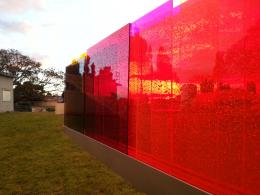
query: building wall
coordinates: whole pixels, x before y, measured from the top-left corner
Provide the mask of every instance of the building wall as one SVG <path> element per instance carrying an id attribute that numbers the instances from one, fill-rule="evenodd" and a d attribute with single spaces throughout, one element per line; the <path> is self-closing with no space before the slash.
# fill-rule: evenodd
<path id="1" fill-rule="evenodd" d="M 55 108 L 55 114 L 58 115 L 63 115 L 64 113 L 64 103 L 56 103 Z"/>
<path id="2" fill-rule="evenodd" d="M 0 74 L 0 112 L 12 111 L 14 110 L 13 97 L 13 79 L 8 77 L 2 76 Z M 3 91 L 10 91 L 10 101 L 4 101 L 3 98 Z"/>

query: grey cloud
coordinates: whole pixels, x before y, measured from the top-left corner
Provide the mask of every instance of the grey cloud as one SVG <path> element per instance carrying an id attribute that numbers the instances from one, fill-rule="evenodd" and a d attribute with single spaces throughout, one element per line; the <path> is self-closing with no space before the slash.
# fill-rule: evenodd
<path id="1" fill-rule="evenodd" d="M 7 32 L 25 33 L 26 32 L 31 29 L 31 26 L 28 24 L 24 22 L 11 21 L 7 21 L 0 19 L 0 31 Z"/>

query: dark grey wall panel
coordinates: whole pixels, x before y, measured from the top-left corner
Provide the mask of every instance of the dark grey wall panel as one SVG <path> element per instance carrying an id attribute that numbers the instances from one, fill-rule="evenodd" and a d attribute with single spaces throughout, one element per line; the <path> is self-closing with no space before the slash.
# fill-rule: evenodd
<path id="1" fill-rule="evenodd" d="M 176 178 L 172 177 L 141 162 L 137 161 L 130 157 L 118 151 L 91 138 L 77 132 L 72 129 L 65 126 L 64 129 L 66 134 L 70 136 L 75 142 L 85 149 L 99 160 L 103 162 L 107 165 L 113 170 L 124 178 L 139 190 L 144 192 L 148 194 L 155 195 L 159 194 L 168 195 L 176 194 L 177 195 L 204 195 L 208 193 L 198 189 Z"/>

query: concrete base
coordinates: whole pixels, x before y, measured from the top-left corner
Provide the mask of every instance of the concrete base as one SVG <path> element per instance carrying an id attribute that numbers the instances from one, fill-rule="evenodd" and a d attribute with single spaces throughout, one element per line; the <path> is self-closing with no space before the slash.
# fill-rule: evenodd
<path id="1" fill-rule="evenodd" d="M 99 160 L 103 162 L 111 168 L 111 169 L 124 178 L 130 183 L 138 190 L 152 195 L 175 195 L 204 195 L 208 193 L 186 183 L 174 177 L 168 175 L 152 167 L 134 159 L 129 156 L 122 153 L 112 148 L 84 135 L 65 126 L 64 129 L 65 133 L 68 135 L 76 142 Z"/>

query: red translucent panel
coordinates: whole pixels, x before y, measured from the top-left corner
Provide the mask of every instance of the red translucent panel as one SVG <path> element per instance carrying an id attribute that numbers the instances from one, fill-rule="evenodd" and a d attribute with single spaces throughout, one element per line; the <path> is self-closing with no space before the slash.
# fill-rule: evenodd
<path id="1" fill-rule="evenodd" d="M 170 1 L 132 24 L 130 36 L 129 96 L 128 149 L 129 155 L 134 157 L 194 185 L 216 194 L 259 194 L 260 176 L 260 140 L 259 136 L 260 124 L 260 16 L 259 12 L 260 2 L 256 0 L 228 0 L 191 0 L 174 9 Z"/>
<path id="2" fill-rule="evenodd" d="M 65 112 L 65 124 L 70 127 L 82 132 L 91 137 L 180 179 L 215 194 L 260 194 L 260 140 L 259 135 L 260 131 L 260 21 L 260 0 L 190 0 L 177 7 L 173 7 L 173 2 L 169 1 L 133 23 L 124 27 L 89 49 L 87 57 L 77 65 L 69 66 L 66 71 Z M 83 77 L 81 72 L 84 65 Z"/>
<path id="3" fill-rule="evenodd" d="M 85 104 L 85 133 L 89 136 L 117 149 L 124 152 L 127 152 L 127 120 L 128 86 L 128 73 L 129 51 L 129 25 L 125 26 L 97 44 L 88 49 L 88 57 L 85 65 L 84 78 Z"/>

